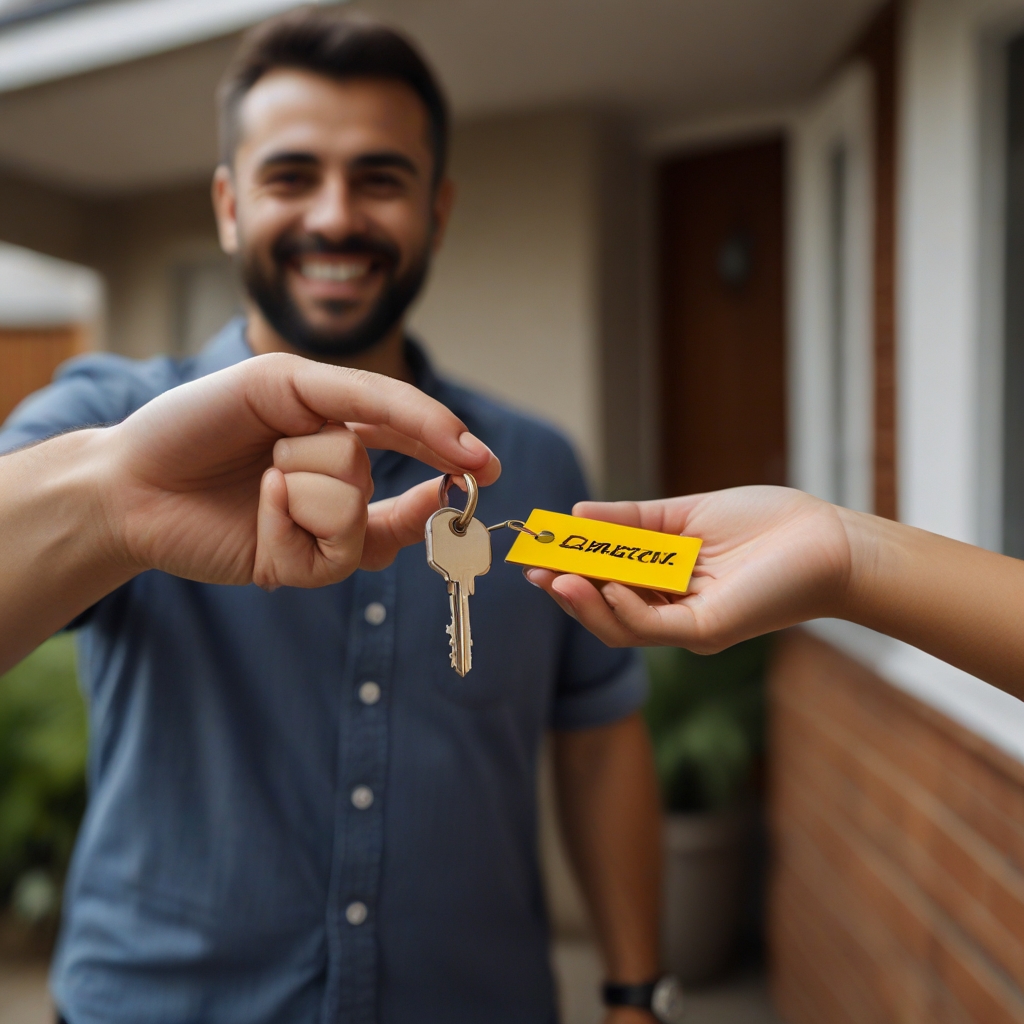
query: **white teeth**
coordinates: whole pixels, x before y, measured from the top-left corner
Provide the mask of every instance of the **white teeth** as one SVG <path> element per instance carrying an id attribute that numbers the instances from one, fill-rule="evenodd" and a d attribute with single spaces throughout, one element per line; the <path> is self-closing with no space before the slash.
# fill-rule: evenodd
<path id="1" fill-rule="evenodd" d="M 301 272 L 303 276 L 315 280 L 321 280 L 335 282 L 345 282 L 365 275 L 369 269 L 368 263 L 342 263 L 331 261 L 311 260 L 302 263 Z"/>

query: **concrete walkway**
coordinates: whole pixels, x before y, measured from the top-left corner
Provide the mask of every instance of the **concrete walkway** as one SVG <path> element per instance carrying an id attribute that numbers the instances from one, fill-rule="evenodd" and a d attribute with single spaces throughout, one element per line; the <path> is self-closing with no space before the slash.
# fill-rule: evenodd
<path id="1" fill-rule="evenodd" d="M 54 1024 L 54 1013 L 46 985 L 47 969 L 44 964 L 0 964 L 0 1024 Z"/>
<path id="2" fill-rule="evenodd" d="M 770 1008 L 764 976 L 758 971 L 746 971 L 715 986 L 690 994 L 689 1006 L 692 1024 L 780 1024 Z M 563 942 L 556 943 L 553 960 L 558 981 L 563 1024 L 600 1024 L 603 1014 L 598 995 L 601 978 L 600 964 L 593 946 L 586 942 Z M 46 967 L 40 964 L 0 964 L 0 1024 L 53 1024 L 54 1016 L 46 985 Z"/>
<path id="3" fill-rule="evenodd" d="M 688 993 L 688 1004 L 691 1024 L 781 1024 L 771 1008 L 763 971 L 747 969 L 708 988 Z M 600 1024 L 604 1016 L 599 996 L 602 973 L 596 950 L 589 942 L 556 942 L 553 952 L 553 960 L 559 991 L 562 1024 Z"/>

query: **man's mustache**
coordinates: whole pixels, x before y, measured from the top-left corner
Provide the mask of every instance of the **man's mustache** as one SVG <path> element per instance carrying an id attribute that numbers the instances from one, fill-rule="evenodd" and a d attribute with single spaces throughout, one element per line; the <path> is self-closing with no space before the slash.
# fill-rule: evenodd
<path id="1" fill-rule="evenodd" d="M 332 241 L 316 235 L 284 236 L 275 243 L 272 250 L 273 259 L 279 264 L 294 261 L 308 255 L 363 256 L 368 256 L 392 268 L 396 267 L 400 261 L 400 253 L 397 246 L 385 240 L 362 235 L 351 235 L 340 241 Z"/>

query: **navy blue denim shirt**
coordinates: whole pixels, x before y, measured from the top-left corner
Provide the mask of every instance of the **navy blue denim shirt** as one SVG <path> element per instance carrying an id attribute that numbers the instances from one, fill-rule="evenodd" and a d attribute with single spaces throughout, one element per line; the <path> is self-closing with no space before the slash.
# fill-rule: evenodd
<path id="1" fill-rule="evenodd" d="M 90 800 L 68 879 L 62 934 L 52 976 L 53 995 L 71 1024 L 335 1022 L 350 1024 L 539 1024 L 555 1020 L 546 920 L 538 871 L 535 796 L 538 747 L 545 728 L 579 729 L 615 721 L 640 706 L 646 681 L 634 652 L 608 650 L 502 560 L 514 538 L 503 530 L 493 535 L 494 563 L 472 598 L 473 670 L 461 680 L 449 666 L 446 587 L 426 563 L 422 544 L 403 550 L 392 567 L 318 590 L 209 586 L 150 570 L 103 599 L 78 622 L 79 671 L 90 709 Z M 117 422 L 163 391 L 251 356 L 241 319 L 233 322 L 195 359 L 138 362 L 107 354 L 79 357 L 13 413 L 0 436 L 2 452 L 80 425 Z M 487 524 L 527 516 L 534 506 L 568 512 L 586 489 L 568 442 L 549 427 L 435 376 L 420 348 L 409 343 L 418 386 L 451 408 L 503 460 L 503 476 L 481 494 L 477 516 Z M 410 458 L 385 451 L 374 457 L 375 497 L 391 496 L 437 473 Z"/>

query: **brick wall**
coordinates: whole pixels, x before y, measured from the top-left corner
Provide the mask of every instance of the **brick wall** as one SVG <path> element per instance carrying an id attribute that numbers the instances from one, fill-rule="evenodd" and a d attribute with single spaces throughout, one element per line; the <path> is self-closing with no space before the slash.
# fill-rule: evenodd
<path id="1" fill-rule="evenodd" d="M 789 1024 L 841 1024 L 845 1022 L 1024 1022 L 1024 767 L 947 718 L 902 693 L 830 647 L 797 630 L 781 641 L 771 675 L 771 813 L 774 859 L 770 890 L 769 935 L 773 992 L 779 1012 Z"/>

